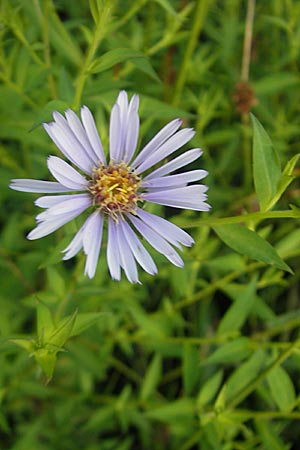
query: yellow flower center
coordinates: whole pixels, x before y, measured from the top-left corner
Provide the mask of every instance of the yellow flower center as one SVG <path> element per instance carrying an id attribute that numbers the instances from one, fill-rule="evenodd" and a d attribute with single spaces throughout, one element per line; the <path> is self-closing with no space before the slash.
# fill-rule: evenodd
<path id="1" fill-rule="evenodd" d="M 110 214 L 113 218 L 117 219 L 119 213 L 134 212 L 137 202 L 140 198 L 137 192 L 141 182 L 140 178 L 136 174 L 129 166 L 124 163 L 119 163 L 117 164 L 111 163 L 107 166 L 101 165 L 93 170 L 93 175 L 89 185 L 89 190 L 93 198 L 94 205 L 100 208 L 105 213 Z"/>

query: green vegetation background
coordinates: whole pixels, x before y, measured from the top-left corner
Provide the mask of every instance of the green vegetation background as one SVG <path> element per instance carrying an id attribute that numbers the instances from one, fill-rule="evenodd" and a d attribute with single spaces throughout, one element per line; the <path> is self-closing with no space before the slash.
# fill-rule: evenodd
<path id="1" fill-rule="evenodd" d="M 50 119 L 51 110 L 88 105 L 93 112 L 103 141 L 106 146 L 109 112 L 120 88 L 141 95 L 141 143 L 145 143 L 169 120 L 179 117 L 198 131 L 191 145 L 204 148 L 204 156 L 194 166 L 208 169 L 209 200 L 213 217 L 236 216 L 261 210 L 265 178 L 252 173 L 252 130 L 247 112 L 251 108 L 270 136 L 283 167 L 299 152 L 300 116 L 299 63 L 300 37 L 300 3 L 296 0 L 278 0 L 256 3 L 249 76 L 253 91 L 239 80 L 247 78 L 241 72 L 245 55 L 243 44 L 248 2 L 239 0 L 152 0 L 77 0 L 2 0 L 0 6 L 0 222 L 0 449 L 25 450 L 151 450 L 275 450 L 296 449 L 300 439 L 299 383 L 300 359 L 298 334 L 300 325 L 299 280 L 300 231 L 297 220 L 286 219 L 247 224 L 273 246 L 293 271 L 289 273 L 281 260 L 253 258 L 250 250 L 235 251 L 238 228 L 212 229 L 205 214 L 153 207 L 153 211 L 187 227 L 196 240 L 195 247 L 184 251 L 185 268 L 181 270 L 171 266 L 162 256 L 153 253 L 160 270 L 155 278 L 141 272 L 142 285 L 131 285 L 127 280 L 117 283 L 109 279 L 103 250 L 95 279 L 91 281 L 84 277 L 82 255 L 67 263 L 61 261 L 61 252 L 76 229 L 76 223 L 72 223 L 50 236 L 34 242 L 26 241 L 26 235 L 34 226 L 37 209 L 32 203 L 36 196 L 8 190 L 10 178 L 48 179 L 46 155 L 59 153 L 39 124 Z M 275 208 L 287 211 L 290 203 L 299 208 L 299 184 L 294 180 Z M 292 181 L 299 171 L 294 160 L 288 175 Z M 264 131 L 256 124 L 259 142 L 266 142 Z M 247 240 L 243 234 L 239 245 L 244 246 Z"/>

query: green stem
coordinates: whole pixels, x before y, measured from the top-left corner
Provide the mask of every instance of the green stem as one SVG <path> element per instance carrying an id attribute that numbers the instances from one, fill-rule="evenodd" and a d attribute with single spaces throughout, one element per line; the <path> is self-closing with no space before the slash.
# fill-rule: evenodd
<path id="1" fill-rule="evenodd" d="M 223 218 L 216 218 L 212 217 L 207 219 L 203 219 L 198 221 L 187 224 L 181 222 L 177 224 L 185 228 L 191 228 L 205 225 L 210 226 L 226 225 L 240 223 L 248 223 L 260 221 L 268 219 L 285 219 L 289 218 L 300 219 L 300 211 L 296 210 L 281 211 L 277 211 L 257 212 L 236 216 L 232 216 Z"/>
<path id="2" fill-rule="evenodd" d="M 292 412 L 282 411 L 254 411 L 256 412 L 249 410 L 237 409 L 231 413 L 231 418 L 236 417 L 239 421 L 242 417 L 243 420 L 256 419 L 262 419 L 266 420 L 275 419 L 300 419 L 300 412 L 296 411 Z"/>
<path id="3" fill-rule="evenodd" d="M 44 55 L 45 63 L 49 71 L 48 78 L 49 87 L 52 99 L 58 98 L 57 97 L 57 91 L 56 86 L 53 75 L 51 71 L 52 64 L 51 59 L 51 54 L 49 36 L 49 1 L 47 0 L 44 4 L 44 10 L 42 20 L 42 24 L 41 22 L 43 32 L 44 50 Z"/>
<path id="4" fill-rule="evenodd" d="M 101 15 L 99 17 L 93 37 L 92 41 L 89 48 L 85 59 L 81 67 L 81 69 L 76 82 L 76 88 L 73 107 L 76 110 L 78 110 L 80 106 L 82 94 L 87 77 L 89 68 L 94 58 L 96 52 L 106 32 L 109 19 L 111 11 L 111 2 L 107 2 L 105 5 Z"/>
<path id="5" fill-rule="evenodd" d="M 271 371 L 282 364 L 294 351 L 299 345 L 299 336 L 297 339 L 289 345 L 289 347 L 279 355 L 274 362 L 270 365 L 252 382 L 243 389 L 242 389 L 238 395 L 229 402 L 228 406 L 229 410 L 231 407 L 232 409 L 252 393 Z"/>
<path id="6" fill-rule="evenodd" d="M 199 37 L 204 21 L 206 17 L 210 1 L 211 0 L 198 0 L 195 15 L 193 26 L 190 34 L 190 38 L 186 48 L 183 61 L 181 65 L 179 74 L 177 78 L 173 100 L 173 104 L 176 106 L 179 102 L 183 87 L 184 86 L 188 71 L 188 67 L 189 65 Z"/>

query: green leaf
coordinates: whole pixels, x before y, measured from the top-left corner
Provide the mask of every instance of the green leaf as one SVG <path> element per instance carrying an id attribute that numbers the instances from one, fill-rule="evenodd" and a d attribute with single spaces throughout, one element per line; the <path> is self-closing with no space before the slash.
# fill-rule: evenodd
<path id="1" fill-rule="evenodd" d="M 107 52 L 95 60 L 91 65 L 87 71 L 93 73 L 98 73 L 103 72 L 120 63 L 129 61 L 136 65 L 140 70 L 142 70 L 148 74 L 153 78 L 159 80 L 157 75 L 151 65 L 149 60 L 146 55 L 139 51 L 133 49 L 127 48 L 118 48 Z"/>
<path id="2" fill-rule="evenodd" d="M 32 340 L 26 339 L 16 338 L 18 339 L 10 339 L 10 341 L 24 349 L 29 353 L 32 354 L 35 348 L 35 344 Z"/>
<path id="3" fill-rule="evenodd" d="M 253 172 L 255 189 L 259 202 L 261 211 L 267 211 L 270 207 L 270 203 L 277 191 L 278 183 L 280 179 L 281 175 L 280 162 L 269 137 L 263 127 L 252 113 L 251 116 L 253 127 Z"/>
<path id="4" fill-rule="evenodd" d="M 272 424 L 267 422 L 263 420 L 256 420 L 255 422 L 258 433 L 258 435 L 261 439 L 263 446 L 262 448 L 266 450 L 287 450 L 287 448 L 278 435 L 278 431 L 274 429 L 273 430 Z"/>
<path id="5" fill-rule="evenodd" d="M 237 368 L 229 378 L 227 381 L 227 397 L 228 399 L 232 398 L 256 378 L 260 372 L 266 360 L 266 353 L 262 350 L 258 350 L 246 361 Z"/>
<path id="6" fill-rule="evenodd" d="M 65 343 L 70 336 L 76 319 L 77 312 L 76 310 L 73 314 L 63 319 L 60 325 L 53 332 L 49 337 L 47 343 L 59 348 L 62 348 Z"/>
<path id="7" fill-rule="evenodd" d="M 49 381 L 52 378 L 56 362 L 56 353 L 48 350 L 47 348 L 40 348 L 34 352 L 34 356 L 37 363 L 42 369 L 46 375 Z"/>
<path id="8" fill-rule="evenodd" d="M 200 408 L 205 406 L 206 405 L 214 398 L 218 391 L 222 382 L 223 376 L 223 371 L 219 370 L 221 371 L 218 371 L 210 378 L 206 382 L 202 387 L 198 395 L 197 400 L 197 406 Z"/>
<path id="9" fill-rule="evenodd" d="M 212 353 L 206 359 L 201 362 L 202 365 L 214 364 L 223 363 L 231 363 L 242 360 L 248 356 L 251 352 L 251 347 L 247 338 L 245 337 L 240 337 L 232 341 L 227 342 L 223 344 Z"/>
<path id="10" fill-rule="evenodd" d="M 258 234 L 242 225 L 236 224 L 228 224 L 230 225 L 218 226 L 213 226 L 214 230 L 223 242 L 235 251 L 248 257 L 268 264 L 273 265 L 279 269 L 284 270 L 288 272 L 293 273 L 289 267 L 280 257 L 272 245 L 262 238 Z"/>
<path id="11" fill-rule="evenodd" d="M 160 380 L 162 371 L 162 359 L 160 355 L 156 354 L 149 365 L 141 387 L 140 397 L 142 401 L 145 401 L 153 395 L 158 384 Z"/>
<path id="12" fill-rule="evenodd" d="M 146 57 L 141 57 L 139 58 L 134 58 L 129 61 L 136 67 L 136 68 L 145 73 L 149 76 L 154 80 L 158 82 L 162 82 L 152 66 L 149 59 Z"/>
<path id="13" fill-rule="evenodd" d="M 72 77 L 64 66 L 62 66 L 60 70 L 59 83 L 59 98 L 68 104 L 72 104 L 75 93 L 74 88 L 72 81 Z"/>
<path id="14" fill-rule="evenodd" d="M 288 72 L 282 72 L 280 73 L 275 73 L 268 75 L 253 83 L 254 88 L 257 95 L 275 94 L 279 92 L 285 91 L 299 83 L 299 78 L 295 74 Z"/>
<path id="15" fill-rule="evenodd" d="M 141 112 L 144 117 L 148 117 L 151 116 L 157 118 L 165 120 L 170 119 L 174 119 L 174 117 L 189 118 L 195 118 L 194 114 L 190 113 L 183 109 L 175 107 L 155 98 L 145 96 L 144 94 L 141 105 Z"/>
<path id="16" fill-rule="evenodd" d="M 58 298 L 62 300 L 66 294 L 66 287 L 64 279 L 56 268 L 52 266 L 48 266 L 46 270 L 47 272 L 48 283 L 51 290 Z"/>
<path id="17" fill-rule="evenodd" d="M 196 382 L 200 371 L 199 364 L 199 352 L 197 348 L 193 345 L 188 342 L 184 344 L 183 351 L 183 382 L 185 395 L 187 396 L 191 395 Z"/>
<path id="18" fill-rule="evenodd" d="M 276 245 L 276 248 L 279 254 L 283 257 L 287 256 L 291 253 L 298 250 L 300 246 L 300 230 L 298 227 L 297 229 L 293 230 L 288 234 L 283 237 Z"/>
<path id="19" fill-rule="evenodd" d="M 267 376 L 267 382 L 271 391 L 272 397 L 280 410 L 284 412 L 288 412 L 293 408 L 296 397 L 295 396 L 295 390 L 292 382 L 289 376 L 285 370 L 280 366 L 273 369 Z"/>
<path id="20" fill-rule="evenodd" d="M 156 408 L 146 412 L 146 416 L 149 418 L 171 423 L 175 420 L 185 419 L 189 419 L 191 420 L 194 415 L 195 411 L 195 404 L 194 400 L 186 398 L 182 398 Z"/>
<path id="21" fill-rule="evenodd" d="M 278 184 L 277 192 L 276 193 L 272 199 L 269 205 L 269 209 L 273 207 L 281 197 L 286 190 L 287 188 L 296 177 L 293 174 L 295 166 L 299 159 L 300 155 L 299 153 L 295 155 L 287 162 L 287 163 L 284 169 Z"/>
<path id="22" fill-rule="evenodd" d="M 80 44 L 78 40 L 73 38 L 69 32 L 67 27 L 62 22 L 59 17 L 54 8 L 53 9 L 53 13 L 49 17 L 49 33 L 50 41 L 55 52 L 62 55 L 62 57 L 73 65 L 77 65 L 75 66 L 79 68 L 83 61 L 83 58 L 81 53 Z"/>
<path id="23" fill-rule="evenodd" d="M 153 340 L 153 338 L 158 338 L 160 339 L 165 336 L 164 324 L 160 321 L 157 320 L 155 316 L 144 313 L 146 312 L 142 308 L 133 301 L 128 300 L 128 305 L 131 313 L 135 321 L 140 328 L 142 333 L 151 336 Z"/>
<path id="24" fill-rule="evenodd" d="M 97 2 L 96 0 L 89 0 L 89 5 L 91 14 L 95 23 L 96 25 L 99 19 L 99 12 Z"/>
<path id="25" fill-rule="evenodd" d="M 255 301 L 256 287 L 256 283 L 257 281 L 255 277 L 243 290 L 235 300 L 234 302 L 225 314 L 221 320 L 218 329 L 218 335 L 229 333 L 239 330 L 243 325 L 252 309 L 253 305 Z"/>
<path id="26" fill-rule="evenodd" d="M 178 19 L 177 13 L 176 12 L 171 4 L 168 0 L 155 0 L 155 2 L 159 4 L 165 11 L 173 16 L 173 17 Z"/>
<path id="27" fill-rule="evenodd" d="M 103 428 L 108 425 L 114 423 L 115 415 L 115 405 L 113 404 L 111 405 L 104 406 L 102 405 L 100 409 L 95 412 L 91 412 L 91 414 L 87 421 L 83 426 L 83 430 L 86 431 L 94 430 L 97 431 L 103 427 Z"/>
<path id="28" fill-rule="evenodd" d="M 53 111 L 64 112 L 69 108 L 69 106 L 66 102 L 59 100 L 50 100 L 52 101 L 48 102 L 40 112 L 35 122 L 32 126 L 29 131 L 32 131 L 43 123 L 52 121 L 52 115 Z"/>
<path id="29" fill-rule="evenodd" d="M 76 316 L 76 320 L 69 337 L 71 337 L 79 335 L 84 331 L 92 326 L 98 322 L 98 320 L 102 318 L 107 317 L 107 313 L 97 312 L 92 312 L 90 313 L 81 313 Z"/>
<path id="30" fill-rule="evenodd" d="M 49 335 L 50 335 L 54 327 L 53 317 L 52 316 L 50 309 L 44 304 L 42 302 L 38 302 L 37 309 L 37 329 L 38 337 L 40 341 L 41 344 L 47 340 Z"/>

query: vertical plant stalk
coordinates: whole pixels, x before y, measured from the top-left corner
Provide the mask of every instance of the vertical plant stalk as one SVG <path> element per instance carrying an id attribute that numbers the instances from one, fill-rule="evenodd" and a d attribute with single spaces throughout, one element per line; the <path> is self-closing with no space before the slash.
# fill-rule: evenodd
<path id="1" fill-rule="evenodd" d="M 194 21 L 187 46 L 177 79 L 174 92 L 173 103 L 176 106 L 179 102 L 181 95 L 187 76 L 188 67 L 199 37 L 202 30 L 203 24 L 207 14 L 210 2 L 210 0 L 198 0 L 196 8 Z"/>
<path id="2" fill-rule="evenodd" d="M 247 83 L 249 80 L 250 65 L 253 33 L 253 29 L 255 9 L 255 0 L 248 0 L 247 12 L 246 16 L 245 29 L 243 50 L 243 54 L 241 72 L 241 81 Z M 247 113 L 243 113 L 241 119 L 242 117 L 243 131 L 243 139 L 244 161 L 244 172 L 245 186 L 247 187 L 251 185 L 252 172 L 251 169 L 251 145 L 249 139 L 249 133 L 246 131 L 249 126 L 249 116 Z"/>
<path id="3" fill-rule="evenodd" d="M 44 46 L 44 57 L 46 65 L 49 71 L 48 80 L 51 97 L 54 99 L 57 98 L 57 92 L 55 83 L 51 70 L 51 58 L 49 38 L 49 2 L 50 1 L 46 0 L 44 4 L 44 11 L 42 21 L 43 36 Z"/>
<path id="4" fill-rule="evenodd" d="M 92 41 L 89 48 L 85 59 L 81 67 L 78 77 L 76 81 L 76 87 L 73 106 L 75 110 L 78 110 L 80 106 L 82 94 L 84 87 L 88 74 L 88 70 L 93 60 L 97 50 L 106 32 L 107 26 L 111 12 L 111 8 L 110 3 L 112 2 L 107 2 L 104 7 L 102 13 L 99 15 Z"/>
<path id="5" fill-rule="evenodd" d="M 246 17 L 245 30 L 243 50 L 243 56 L 241 72 L 241 80 L 247 82 L 249 79 L 249 74 L 251 55 L 253 28 L 255 8 L 255 0 L 248 0 L 247 14 Z"/>

